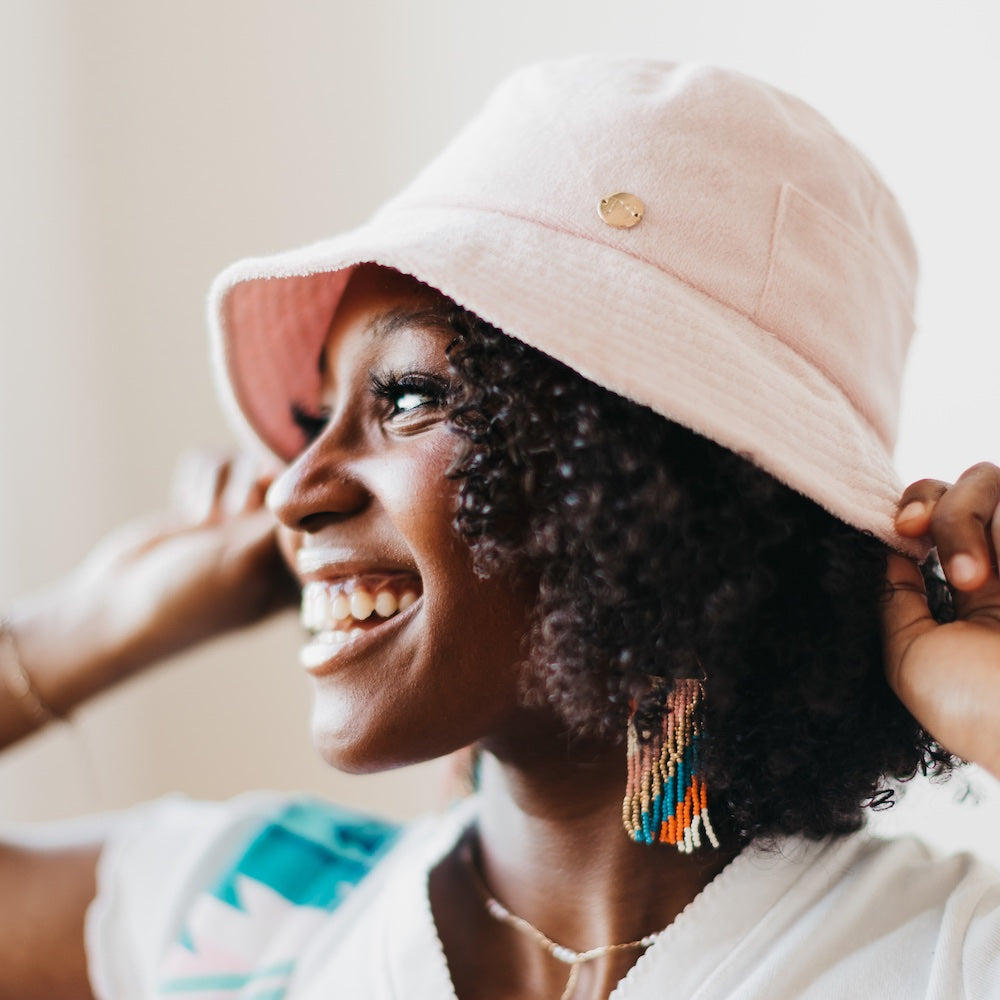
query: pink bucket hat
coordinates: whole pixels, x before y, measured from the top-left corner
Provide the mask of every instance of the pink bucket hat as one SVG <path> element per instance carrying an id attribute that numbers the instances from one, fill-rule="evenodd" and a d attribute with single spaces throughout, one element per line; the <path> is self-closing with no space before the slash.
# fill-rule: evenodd
<path id="1" fill-rule="evenodd" d="M 916 265 L 914 246 L 896 202 L 871 165 L 812 108 L 762 82 L 718 68 L 612 57 L 587 57 L 524 68 L 501 85 L 481 112 L 407 188 L 358 229 L 291 252 L 237 262 L 218 276 L 210 294 L 210 318 L 220 393 L 238 431 L 287 461 L 304 446 L 291 407 L 318 409 L 320 350 L 352 265 L 371 261 L 413 275 L 511 335 L 571 366 L 584 376 L 723 444 L 845 520 L 916 556 L 924 550 L 894 532 L 892 519 L 901 487 L 892 465 L 902 367 L 911 334 Z"/>

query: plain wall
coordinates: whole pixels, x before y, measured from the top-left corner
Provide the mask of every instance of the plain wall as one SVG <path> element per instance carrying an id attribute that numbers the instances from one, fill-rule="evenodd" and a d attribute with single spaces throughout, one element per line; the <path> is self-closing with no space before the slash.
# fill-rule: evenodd
<path id="1" fill-rule="evenodd" d="M 844 0 L 837 4 L 760 0 L 476 3 L 464 0 L 334 2 L 1 0 L 0 42 L 0 603 L 65 571 L 107 528 L 162 503 L 176 456 L 191 443 L 226 447 L 229 439 L 212 395 L 203 327 L 203 295 L 213 274 L 233 258 L 301 243 L 359 222 L 430 156 L 513 66 L 535 59 L 584 51 L 630 52 L 722 63 L 763 77 L 813 102 L 870 155 L 900 197 L 916 235 L 924 266 L 917 341 L 907 379 L 899 463 L 903 476 L 952 478 L 977 459 L 1000 460 L 994 412 L 1000 350 L 994 301 L 1000 165 L 994 103 L 1000 91 L 1000 16 L 991 0 Z M 337 776 L 317 762 L 307 736 L 308 691 L 295 662 L 298 625 L 287 618 L 183 658 L 80 711 L 77 722 L 32 740 L 0 760 L 0 817 L 30 820 L 122 805 L 177 788 L 206 796 L 227 795 L 248 787 L 304 787 L 396 815 L 411 815 L 437 796 L 437 769 L 362 779 Z M 987 839 L 996 814 L 950 805 L 966 786 L 956 782 L 910 819 L 949 845 Z"/>

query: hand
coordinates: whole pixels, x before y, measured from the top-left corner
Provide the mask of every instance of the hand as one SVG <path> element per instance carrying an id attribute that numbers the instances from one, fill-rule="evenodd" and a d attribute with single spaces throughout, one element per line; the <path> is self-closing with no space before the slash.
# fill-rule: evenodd
<path id="1" fill-rule="evenodd" d="M 980 764 L 1000 778 L 1000 581 L 996 559 L 1000 546 L 1000 468 L 984 463 L 965 472 L 954 486 L 926 479 L 908 486 L 901 499 L 895 525 L 902 535 L 933 542 L 952 593 L 957 617 L 955 622 L 939 626 L 930 615 L 921 573 L 909 559 L 890 554 L 887 575 L 891 590 L 883 615 L 887 678 L 894 691 L 924 728 L 952 754 Z"/>
<path id="2" fill-rule="evenodd" d="M 295 584 L 281 561 L 275 540 L 273 516 L 264 508 L 264 497 L 271 478 L 245 457 L 231 461 L 201 454 L 187 457 L 177 469 L 173 510 L 123 526 L 100 543 L 75 573 L 13 609 L 11 617 L 23 661 L 38 685 L 57 710 L 64 710 L 140 668 L 228 630 L 247 625 L 296 600 Z"/>

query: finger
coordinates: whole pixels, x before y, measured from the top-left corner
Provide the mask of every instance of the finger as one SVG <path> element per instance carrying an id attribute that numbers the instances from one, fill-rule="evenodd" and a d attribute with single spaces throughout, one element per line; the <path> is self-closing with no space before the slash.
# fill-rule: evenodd
<path id="1" fill-rule="evenodd" d="M 1000 500 L 1000 469 L 988 463 L 981 463 L 966 471 L 951 489 L 941 496 L 935 507 L 931 520 L 931 536 L 938 550 L 939 558 L 949 584 L 957 590 L 969 592 L 982 587 L 995 573 L 996 552 L 993 523 Z"/>
<path id="2" fill-rule="evenodd" d="M 196 510 L 199 492 L 197 486 L 203 461 L 202 453 L 194 451 L 185 451 L 178 460 L 173 471 L 170 487 L 171 506 L 187 518 L 197 519 L 201 512 Z"/>
<path id="3" fill-rule="evenodd" d="M 221 497 L 221 507 L 224 514 L 228 516 L 233 516 L 243 513 L 252 508 L 255 489 L 256 471 L 251 461 L 244 455 L 239 455 L 231 462 L 229 474 Z"/>
<path id="4" fill-rule="evenodd" d="M 102 578 L 113 566 L 140 556 L 157 545 L 164 536 L 185 527 L 184 519 L 179 521 L 176 513 L 158 512 L 129 522 L 116 528 L 97 543 L 82 561 L 78 571 L 85 577 Z"/>
<path id="5" fill-rule="evenodd" d="M 994 573 L 1000 573 L 1000 509 L 994 512 L 991 523 L 992 563 L 992 568 Z"/>
<path id="6" fill-rule="evenodd" d="M 897 530 L 904 536 L 917 538 L 929 534 L 933 512 L 939 499 L 948 491 L 950 484 L 932 479 L 923 479 L 911 484 L 903 493 L 898 504 L 895 522 Z"/>
<path id="7" fill-rule="evenodd" d="M 199 524 L 210 520 L 220 512 L 221 498 L 229 477 L 230 464 L 227 458 L 204 451 L 192 450 L 181 456 L 174 474 L 171 492 L 174 504 L 190 521 Z"/>
<path id="8" fill-rule="evenodd" d="M 222 499 L 222 508 L 225 514 L 232 516 L 255 511 L 261 508 L 264 504 L 267 489 L 273 479 L 273 472 L 262 467 L 259 461 L 246 453 L 240 455 L 232 462 L 229 476 L 226 483 Z"/>
<path id="9" fill-rule="evenodd" d="M 899 693 L 899 668 L 909 644 L 921 635 L 938 627 L 931 614 L 927 601 L 923 577 L 918 567 L 910 560 L 892 552 L 888 557 L 886 574 L 887 595 L 882 607 L 882 619 L 886 669 L 890 685 Z"/>

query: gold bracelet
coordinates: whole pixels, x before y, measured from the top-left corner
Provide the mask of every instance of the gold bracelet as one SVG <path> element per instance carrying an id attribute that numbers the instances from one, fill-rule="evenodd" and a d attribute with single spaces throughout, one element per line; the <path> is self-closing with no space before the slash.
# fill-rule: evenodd
<path id="1" fill-rule="evenodd" d="M 13 631 L 9 623 L 0 617 L 0 679 L 15 698 L 33 724 L 40 726 L 58 717 L 57 713 L 52 709 L 42 697 L 35 686 L 29 673 L 21 661 Z"/>

